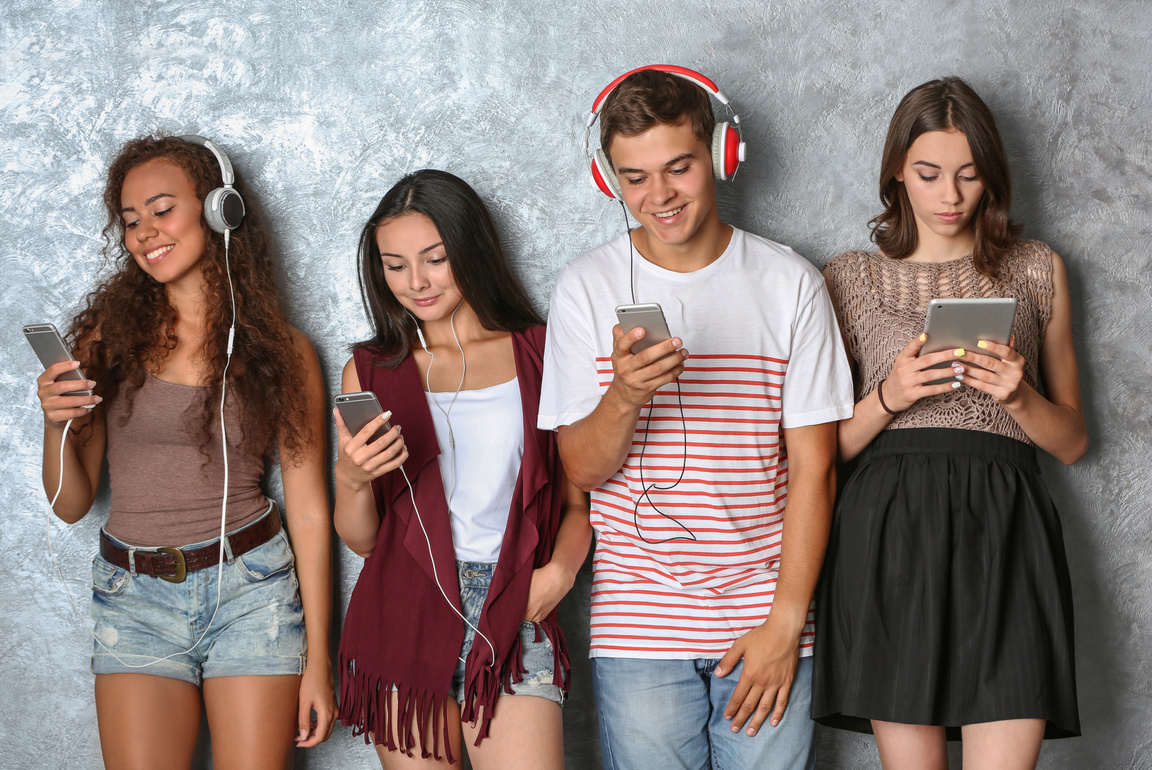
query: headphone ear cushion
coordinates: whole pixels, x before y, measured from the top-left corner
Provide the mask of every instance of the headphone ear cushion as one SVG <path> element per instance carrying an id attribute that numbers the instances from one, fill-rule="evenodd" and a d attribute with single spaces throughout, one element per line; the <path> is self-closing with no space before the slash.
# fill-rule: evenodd
<path id="1" fill-rule="evenodd" d="M 622 188 L 607 156 L 602 149 L 597 149 L 593 157 L 592 168 L 593 179 L 597 187 L 612 199 L 622 200 Z"/>
<path id="2" fill-rule="evenodd" d="M 221 234 L 228 230 L 234 230 L 240 225 L 246 212 L 243 201 L 239 193 L 233 188 L 226 186 L 212 190 L 206 197 L 204 203 L 204 217 L 210 228 L 214 231 Z"/>
<path id="3" fill-rule="evenodd" d="M 729 179 L 736 171 L 741 161 L 741 144 L 739 132 L 726 122 L 715 124 L 712 142 L 711 154 L 714 174 L 715 178 L 721 181 Z"/>

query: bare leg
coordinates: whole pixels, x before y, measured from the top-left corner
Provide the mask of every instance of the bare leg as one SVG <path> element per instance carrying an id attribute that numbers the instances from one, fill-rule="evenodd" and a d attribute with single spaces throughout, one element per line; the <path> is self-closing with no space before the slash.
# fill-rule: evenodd
<path id="1" fill-rule="evenodd" d="M 292 766 L 297 730 L 297 707 L 301 677 L 297 675 L 275 676 L 241 676 L 209 678 L 204 681 L 203 692 L 212 742 L 214 768 L 218 770 L 242 769 L 283 770 Z"/>
<path id="2" fill-rule="evenodd" d="M 441 760 L 437 761 L 434 757 L 421 758 L 420 743 L 413 750 L 413 756 L 409 757 L 399 750 L 391 751 L 384 745 L 376 744 L 375 748 L 384 770 L 414 770 L 418 768 L 449 767 L 458 768 L 462 756 L 459 706 L 455 700 L 450 699 L 447 705 L 447 727 L 452 755 L 458 763 L 450 766 L 442 744 L 440 748 Z M 391 694 L 393 714 L 398 712 L 398 694 L 394 692 Z M 423 735 L 424 745 L 431 747 L 436 736 Z M 412 729 L 415 734 L 417 728 L 414 716 Z M 382 735 L 373 738 L 383 739 Z"/>
<path id="3" fill-rule="evenodd" d="M 559 705 L 546 698 L 527 695 L 515 695 L 498 698 L 489 734 L 478 747 L 473 745 L 478 731 L 477 725 L 464 725 L 463 731 L 468 744 L 469 757 L 475 770 L 563 770 L 564 762 L 562 711 Z"/>
<path id="4" fill-rule="evenodd" d="M 193 684 L 180 680 L 145 674 L 120 673 L 96 675 L 95 694 L 102 753 L 105 766 L 110 770 L 141 770 L 158 767 L 189 768 L 200 724 L 201 700 L 200 690 Z"/>
<path id="5" fill-rule="evenodd" d="M 871 720 L 882 765 L 885 770 L 947 770 L 948 766 L 945 732 L 944 727 L 906 724 Z"/>
<path id="6" fill-rule="evenodd" d="M 1037 763 L 1046 723 L 1041 719 L 1016 719 L 962 726 L 964 770 L 1033 770 Z"/>

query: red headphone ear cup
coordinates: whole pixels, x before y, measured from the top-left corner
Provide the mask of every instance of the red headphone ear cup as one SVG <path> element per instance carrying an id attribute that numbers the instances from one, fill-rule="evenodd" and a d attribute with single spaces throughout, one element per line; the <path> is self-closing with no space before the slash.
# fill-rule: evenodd
<path id="1" fill-rule="evenodd" d="M 591 168 L 594 183 L 604 194 L 613 199 L 622 200 L 622 191 L 618 179 L 615 174 L 606 155 L 602 149 L 597 149 L 593 157 Z"/>
<path id="2" fill-rule="evenodd" d="M 725 143 L 724 164 L 725 178 L 729 178 L 733 176 L 738 168 L 740 163 L 743 159 L 743 144 L 741 141 L 739 132 L 735 129 L 731 127 L 727 127 L 725 133 Z"/>

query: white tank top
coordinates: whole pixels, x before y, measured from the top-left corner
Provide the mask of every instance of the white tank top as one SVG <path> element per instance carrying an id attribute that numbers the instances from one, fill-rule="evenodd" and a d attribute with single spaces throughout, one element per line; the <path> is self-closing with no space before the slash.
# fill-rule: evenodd
<path id="1" fill-rule="evenodd" d="M 445 414 L 453 400 L 453 392 L 426 393 L 441 453 L 438 458 L 449 508 L 456 560 L 495 563 L 498 559 L 524 447 L 523 413 L 518 379 L 482 389 L 460 391 L 446 419 Z"/>

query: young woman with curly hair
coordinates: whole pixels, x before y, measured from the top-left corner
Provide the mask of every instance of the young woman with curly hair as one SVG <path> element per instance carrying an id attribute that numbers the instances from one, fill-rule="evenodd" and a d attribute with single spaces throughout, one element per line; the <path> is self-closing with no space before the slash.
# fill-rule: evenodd
<path id="1" fill-rule="evenodd" d="M 103 460 L 108 459 L 112 503 L 93 568 L 95 694 L 103 757 L 108 768 L 189 767 L 204 705 L 207 713 L 215 767 L 276 768 L 290 767 L 294 746 L 312 746 L 328 738 L 335 709 L 328 640 L 330 620 L 330 539 L 325 477 L 323 386 L 317 356 L 306 337 L 288 324 L 276 291 L 268 235 L 240 180 L 234 186 L 249 204 L 246 216 L 226 237 L 210 228 L 204 215 L 205 195 L 223 185 L 223 164 L 202 140 L 146 137 L 127 142 L 110 166 L 105 192 L 107 254 L 115 268 L 90 294 L 66 335 L 77 360 L 51 366 L 37 380 L 45 421 L 43 481 L 50 496 L 62 482 L 54 511 L 69 524 L 87 515 L 96 496 Z M 288 532 L 282 530 L 280 513 L 261 491 L 266 462 L 279 456 Z M 56 380 L 65 370 L 79 366 L 89 381 Z M 92 397 L 73 394 L 91 386 Z"/>

